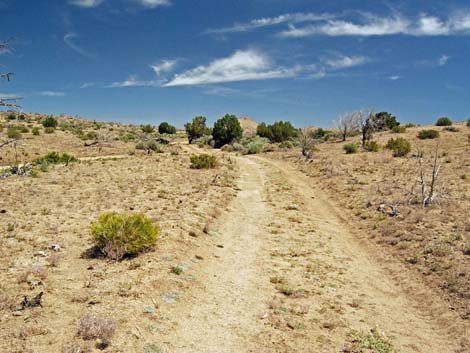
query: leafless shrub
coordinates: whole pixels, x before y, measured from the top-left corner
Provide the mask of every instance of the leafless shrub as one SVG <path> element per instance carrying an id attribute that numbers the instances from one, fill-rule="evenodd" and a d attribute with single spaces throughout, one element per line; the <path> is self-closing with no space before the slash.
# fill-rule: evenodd
<path id="1" fill-rule="evenodd" d="M 56 253 L 52 253 L 47 259 L 48 265 L 51 267 L 58 267 L 58 265 L 60 261 L 61 257 L 60 254 Z"/>
<path id="2" fill-rule="evenodd" d="M 316 142 L 313 136 L 312 137 L 312 132 L 307 129 L 303 129 L 300 134 L 299 139 L 299 143 L 301 148 L 302 154 L 306 159 L 310 159 L 313 157 L 313 153 L 315 150 L 315 146 Z"/>
<path id="3" fill-rule="evenodd" d="M 101 340 L 104 344 L 109 344 L 111 339 L 115 332 L 116 324 L 115 320 L 109 317 L 96 313 L 87 313 L 79 320 L 78 329 L 78 336 L 79 336 L 86 340 L 92 340 L 97 339 Z"/>
<path id="4" fill-rule="evenodd" d="M 335 121 L 335 124 L 337 128 L 340 132 L 342 139 L 342 141 L 346 141 L 346 138 L 351 135 L 357 133 L 358 129 L 358 126 L 359 112 L 349 112 L 341 114 L 337 121 Z"/>

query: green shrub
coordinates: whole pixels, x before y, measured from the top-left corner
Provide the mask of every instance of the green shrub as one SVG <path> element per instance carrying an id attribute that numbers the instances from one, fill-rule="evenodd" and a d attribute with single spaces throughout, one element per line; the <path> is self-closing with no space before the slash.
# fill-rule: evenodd
<path id="1" fill-rule="evenodd" d="M 147 143 L 147 149 L 151 151 L 158 152 L 162 152 L 159 144 L 154 141 L 151 141 Z"/>
<path id="2" fill-rule="evenodd" d="M 130 133 L 126 133 L 122 135 L 121 134 L 120 139 L 121 141 L 126 142 L 132 141 L 136 139 L 136 136 L 134 134 Z"/>
<path id="3" fill-rule="evenodd" d="M 144 214 L 126 213 L 119 214 L 115 212 L 109 212 L 100 216 L 96 222 L 92 222 L 90 231 L 95 246 L 107 257 L 118 261 L 126 256 L 132 256 L 152 249 L 156 244 L 160 231 L 158 225 L 154 225 Z"/>
<path id="4" fill-rule="evenodd" d="M 407 155 L 411 150 L 411 143 L 407 140 L 401 137 L 397 137 L 399 138 L 393 138 L 388 141 L 386 145 L 386 148 L 392 150 L 394 158 L 395 157 L 401 157 Z"/>
<path id="5" fill-rule="evenodd" d="M 379 144 L 375 141 L 369 141 L 365 143 L 364 148 L 366 151 L 371 152 L 378 152 L 379 148 Z"/>
<path id="6" fill-rule="evenodd" d="M 42 125 L 46 128 L 55 128 L 58 126 L 58 122 L 57 119 L 52 116 L 49 116 L 41 121 Z"/>
<path id="7" fill-rule="evenodd" d="M 417 137 L 420 139 L 431 139 L 438 138 L 439 136 L 439 131 L 430 129 L 431 130 L 422 130 L 418 133 Z"/>
<path id="8" fill-rule="evenodd" d="M 17 126 L 17 129 L 22 133 L 28 133 L 29 131 L 28 127 L 24 125 L 21 125 Z"/>
<path id="9" fill-rule="evenodd" d="M 51 134 L 55 132 L 55 128 L 53 127 L 46 127 L 45 126 L 44 131 L 47 134 Z"/>
<path id="10" fill-rule="evenodd" d="M 466 126 L 470 128 L 470 117 L 468 120 L 467 118 L 466 125 Z"/>
<path id="11" fill-rule="evenodd" d="M 142 132 L 147 133 L 153 133 L 155 130 L 153 126 L 149 124 L 147 125 L 145 125 L 141 126 L 141 128 Z"/>
<path id="12" fill-rule="evenodd" d="M 176 128 L 168 123 L 167 122 L 163 122 L 159 125 L 158 130 L 158 132 L 161 134 L 176 134 Z"/>
<path id="13" fill-rule="evenodd" d="M 212 134 L 215 143 L 215 147 L 219 148 L 226 144 L 230 144 L 234 141 L 238 140 L 243 136 L 243 131 L 239 122 L 236 116 L 227 114 L 225 116 L 215 122 Z"/>
<path id="14" fill-rule="evenodd" d="M 398 125 L 395 126 L 390 130 L 394 133 L 405 133 L 406 131 L 406 126 Z"/>
<path id="15" fill-rule="evenodd" d="M 435 125 L 438 126 L 450 126 L 452 125 L 452 121 L 447 117 L 442 117 L 437 120 Z"/>
<path id="16" fill-rule="evenodd" d="M 12 139 L 16 139 L 16 140 L 21 138 L 21 132 L 16 128 L 18 127 L 9 127 L 7 130 L 7 137 Z"/>
<path id="17" fill-rule="evenodd" d="M 235 143 L 231 146 L 233 146 L 234 151 L 238 152 L 242 152 L 243 151 L 245 147 L 241 144 L 239 143 Z"/>
<path id="18" fill-rule="evenodd" d="M 408 123 L 403 126 L 406 128 L 412 128 L 417 126 L 416 124 L 412 123 Z"/>
<path id="19" fill-rule="evenodd" d="M 298 136 L 298 131 L 289 121 L 283 122 L 282 120 L 271 125 L 267 125 L 264 123 L 259 124 L 257 128 L 257 135 L 263 137 L 268 138 L 271 142 L 275 143 L 279 143 L 285 141 L 290 140 Z"/>
<path id="20" fill-rule="evenodd" d="M 188 138 L 189 143 L 191 144 L 194 140 L 199 138 L 205 135 L 211 135 L 212 132 L 207 128 L 206 123 L 206 117 L 202 116 L 198 116 L 193 119 L 192 122 L 188 123 L 185 124 L 185 128 Z"/>
<path id="21" fill-rule="evenodd" d="M 34 127 L 32 130 L 32 134 L 36 136 L 40 135 L 40 131 L 39 127 Z"/>
<path id="22" fill-rule="evenodd" d="M 453 126 L 449 126 L 444 128 L 445 131 L 453 132 L 457 132 L 461 131 L 457 128 Z"/>
<path id="23" fill-rule="evenodd" d="M 16 120 L 17 116 L 15 114 L 11 113 L 8 115 L 7 115 L 5 119 L 9 121 Z"/>
<path id="24" fill-rule="evenodd" d="M 135 148 L 139 150 L 145 150 L 146 148 L 146 144 L 144 142 L 140 142 L 136 144 Z"/>
<path id="25" fill-rule="evenodd" d="M 82 132 L 79 137 L 83 140 L 96 140 L 98 137 L 98 135 L 96 131 L 89 131 L 85 133 L 84 134 L 82 130 Z"/>
<path id="26" fill-rule="evenodd" d="M 374 125 L 376 131 L 382 131 L 387 129 L 389 130 L 393 130 L 393 128 L 397 127 L 401 124 L 396 120 L 396 117 L 391 114 L 387 112 L 378 112 L 373 118 Z"/>
<path id="27" fill-rule="evenodd" d="M 246 146 L 248 154 L 257 154 L 261 152 L 262 152 L 264 145 L 265 144 L 260 141 L 250 141 Z"/>
<path id="28" fill-rule="evenodd" d="M 194 154 L 190 157 L 191 167 L 191 168 L 196 169 L 210 169 L 216 167 L 217 163 L 217 160 L 215 156 L 207 154 L 203 153 L 205 154 L 195 155 Z"/>
<path id="29" fill-rule="evenodd" d="M 43 157 L 34 160 L 34 163 L 40 165 L 62 164 L 66 164 L 67 166 L 70 162 L 74 162 L 78 160 L 73 156 L 66 153 L 60 154 L 56 152 L 51 152 L 49 153 Z"/>
<path id="30" fill-rule="evenodd" d="M 357 152 L 358 148 L 356 144 L 350 143 L 349 144 L 345 144 L 343 147 L 343 149 L 346 153 L 347 154 L 353 154 Z"/>

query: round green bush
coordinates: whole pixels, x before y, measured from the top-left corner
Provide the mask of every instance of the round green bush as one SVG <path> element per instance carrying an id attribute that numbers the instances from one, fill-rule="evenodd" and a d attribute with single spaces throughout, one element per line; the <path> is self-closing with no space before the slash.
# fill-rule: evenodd
<path id="1" fill-rule="evenodd" d="M 42 125 L 46 128 L 55 128 L 58 126 L 58 122 L 57 119 L 52 116 L 49 116 L 41 121 Z"/>
<path id="2" fill-rule="evenodd" d="M 107 257 L 118 261 L 126 256 L 132 256 L 152 249 L 156 244 L 160 231 L 159 227 L 144 215 L 136 213 L 123 213 L 109 212 L 100 216 L 96 222 L 92 222 L 90 231 L 95 246 Z"/>
<path id="3" fill-rule="evenodd" d="M 51 134 L 55 132 L 55 128 L 53 127 L 46 127 L 45 126 L 44 131 L 47 134 Z"/>
<path id="4" fill-rule="evenodd" d="M 40 135 L 40 129 L 38 127 L 34 127 L 32 130 L 32 134 L 36 136 Z"/>
<path id="5" fill-rule="evenodd" d="M 217 166 L 217 160 L 215 156 L 208 154 L 202 153 L 204 154 L 197 155 L 193 154 L 190 158 L 191 166 L 189 166 L 193 169 L 209 169 L 213 168 Z"/>
<path id="6" fill-rule="evenodd" d="M 358 148 L 356 144 L 350 143 L 349 144 L 345 144 L 343 147 L 343 149 L 346 153 L 347 154 L 353 154 L 357 152 Z"/>
<path id="7" fill-rule="evenodd" d="M 436 122 L 436 126 L 450 126 L 452 125 L 452 121 L 447 117 L 440 117 Z"/>
<path id="8" fill-rule="evenodd" d="M 365 143 L 364 148 L 366 151 L 371 152 L 378 152 L 379 148 L 379 144 L 375 141 L 369 141 Z"/>
<path id="9" fill-rule="evenodd" d="M 439 136 L 439 131 L 430 129 L 431 130 L 423 130 L 418 133 L 417 137 L 420 139 L 431 139 L 438 138 Z"/>
<path id="10" fill-rule="evenodd" d="M 385 147 L 388 149 L 392 150 L 394 158 L 395 157 L 401 157 L 407 155 L 411 150 L 411 143 L 407 140 L 401 137 L 397 137 L 399 138 L 393 138 L 388 141 Z"/>
<path id="11" fill-rule="evenodd" d="M 162 122 L 159 126 L 158 128 L 158 132 L 161 134 L 176 134 L 176 128 L 168 123 L 169 122 Z"/>
<path id="12" fill-rule="evenodd" d="M 16 140 L 21 138 L 21 132 L 15 127 L 9 127 L 7 130 L 7 137 Z"/>

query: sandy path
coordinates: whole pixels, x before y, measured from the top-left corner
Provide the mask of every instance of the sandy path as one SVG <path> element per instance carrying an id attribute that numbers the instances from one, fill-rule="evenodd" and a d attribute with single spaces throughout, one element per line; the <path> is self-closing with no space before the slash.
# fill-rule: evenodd
<path id="1" fill-rule="evenodd" d="M 204 266 L 198 276 L 204 284 L 204 288 L 193 294 L 194 298 L 181 312 L 181 317 L 177 319 L 178 329 L 169 339 L 172 344 L 171 352 L 208 352 L 221 353 L 225 352 L 256 351 L 256 337 L 261 329 L 258 323 L 265 309 L 265 302 L 270 294 L 267 283 L 260 282 L 258 278 L 263 278 L 262 269 L 257 262 L 257 256 L 262 250 L 263 223 L 268 213 L 261 194 L 263 187 L 263 177 L 256 163 L 246 160 L 243 164 L 243 170 L 239 186 L 241 190 L 232 205 L 233 211 L 223 216 L 218 222 L 215 238 L 216 249 L 214 256 L 204 261 Z"/>
<path id="2" fill-rule="evenodd" d="M 223 246 L 203 251 L 206 258 L 195 270 L 201 286 L 191 291 L 188 301 L 177 308 L 171 316 L 177 327 L 165 339 L 167 352 L 339 352 L 348 340 L 351 330 L 379 327 L 393 337 L 394 346 L 401 352 L 464 352 L 459 342 L 468 332 L 440 299 L 434 297 L 421 285 L 410 279 L 398 284 L 404 277 L 398 274 L 400 267 L 393 269 L 383 264 L 359 243 L 337 212 L 320 193 L 308 184 L 308 179 L 279 163 L 260 157 L 240 157 L 239 161 L 243 172 L 239 184 L 241 190 L 231 206 L 231 210 L 220 218 L 215 228 L 214 243 Z M 325 304 L 336 306 L 334 310 L 325 314 L 319 309 L 305 321 L 309 332 L 299 333 L 293 329 L 282 329 L 278 321 L 272 320 L 275 314 L 269 314 L 269 302 L 280 295 L 270 283 L 270 276 L 283 270 L 289 280 L 296 278 L 308 285 L 308 292 L 316 294 L 302 299 L 282 298 L 284 308 L 297 304 L 324 308 Z M 296 259 L 274 257 L 273 252 L 286 248 L 295 249 L 300 253 L 307 248 L 305 260 L 317 262 L 328 269 L 329 283 L 304 278 L 304 267 L 297 265 Z M 285 238 L 274 237 L 268 227 L 274 223 L 280 224 L 287 230 Z M 300 205 L 295 215 L 297 226 L 290 223 L 286 206 L 293 203 Z M 278 188 L 271 198 L 266 186 L 267 182 L 289 191 L 281 194 Z M 303 226 L 315 230 L 315 238 L 306 238 L 302 233 Z M 410 296 L 411 289 L 416 292 L 416 299 Z M 357 299 L 361 305 L 350 305 Z"/>

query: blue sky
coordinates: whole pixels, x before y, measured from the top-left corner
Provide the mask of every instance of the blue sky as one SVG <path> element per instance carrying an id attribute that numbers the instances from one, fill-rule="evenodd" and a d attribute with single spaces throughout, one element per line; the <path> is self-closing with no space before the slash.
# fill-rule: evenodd
<path id="1" fill-rule="evenodd" d="M 443 1 L 421 0 L 407 1 L 225 0 L 49 0 L 0 0 L 0 40 L 11 38 L 12 51 L 0 53 L 0 71 L 15 72 L 12 82 L 0 82 L 0 96 L 23 96 L 21 104 L 24 111 L 74 115 L 97 119 L 137 123 L 156 123 L 166 120 L 179 126 L 197 115 L 206 115 L 210 122 L 227 113 L 251 117 L 259 121 L 290 120 L 300 126 L 312 125 L 327 126 L 342 112 L 368 108 L 390 111 L 401 121 L 428 123 L 443 115 L 462 121 L 470 116 L 470 2 L 466 1 Z"/>

